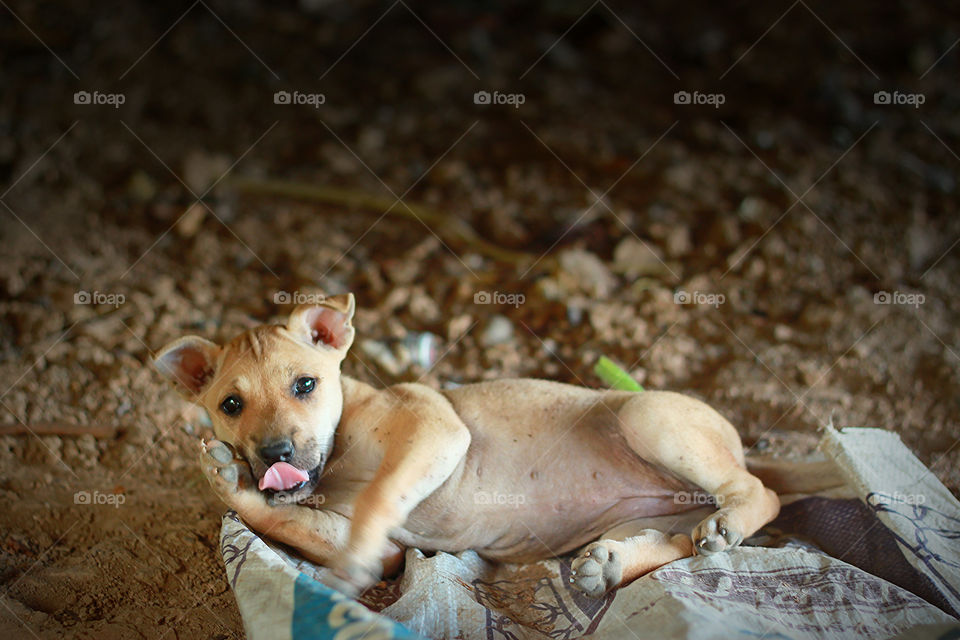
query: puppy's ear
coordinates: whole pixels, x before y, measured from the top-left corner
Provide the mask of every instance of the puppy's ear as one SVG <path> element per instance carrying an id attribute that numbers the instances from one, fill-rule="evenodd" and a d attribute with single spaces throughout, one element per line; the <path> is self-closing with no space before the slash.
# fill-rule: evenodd
<path id="1" fill-rule="evenodd" d="M 171 381 L 180 393 L 189 400 L 196 402 L 198 396 L 212 379 L 215 372 L 216 362 L 221 348 L 216 344 L 197 336 L 186 336 L 170 343 L 161 350 L 153 361 L 156 368 Z"/>
<path id="2" fill-rule="evenodd" d="M 327 298 L 317 305 L 298 305 L 288 318 L 287 329 L 297 337 L 307 343 L 336 349 L 345 355 L 353 341 L 355 332 L 351 322 L 355 309 L 355 301 L 352 293 Z"/>

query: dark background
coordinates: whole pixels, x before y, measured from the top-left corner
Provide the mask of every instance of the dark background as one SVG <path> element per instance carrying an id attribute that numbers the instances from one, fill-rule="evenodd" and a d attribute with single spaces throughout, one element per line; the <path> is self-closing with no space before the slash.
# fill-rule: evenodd
<path id="1" fill-rule="evenodd" d="M 708 401 L 735 422 L 752 451 L 798 456 L 812 449 L 821 425 L 893 428 L 955 494 L 960 486 L 957 291 L 960 10 L 949 2 L 642 3 L 486 3 L 352 2 L 39 3 L 5 0 L 0 5 L 0 425 L 0 630 L 35 636 L 233 637 L 242 631 L 218 561 L 218 506 L 195 469 L 196 438 L 204 427 L 148 365 L 151 352 L 186 332 L 224 341 L 249 325 L 283 317 L 291 308 L 279 294 L 356 292 L 358 340 L 345 370 L 375 384 L 418 379 L 436 386 L 522 374 L 600 387 L 592 367 L 601 353 L 619 362 L 647 387 L 687 391 Z M 389 347 L 423 331 L 439 336 L 438 364 L 392 370 L 365 340 Z M 324 94 L 322 106 L 274 104 L 277 91 Z M 477 91 L 523 94 L 522 106 L 474 104 Z M 674 103 L 677 91 L 723 95 L 720 107 Z M 123 95 L 122 106 L 75 104 L 78 91 Z M 921 105 L 875 103 L 877 91 L 923 96 Z M 77 491 L 124 497 L 120 506 L 77 503 Z M 524 296 L 522 305 L 476 303 L 483 291 Z M 722 296 L 722 304 L 676 304 L 676 293 Z M 80 292 L 97 293 L 102 304 L 75 304 Z M 269 186 L 295 182 L 296 198 Z M 465 240 L 464 222 L 480 237 Z"/>

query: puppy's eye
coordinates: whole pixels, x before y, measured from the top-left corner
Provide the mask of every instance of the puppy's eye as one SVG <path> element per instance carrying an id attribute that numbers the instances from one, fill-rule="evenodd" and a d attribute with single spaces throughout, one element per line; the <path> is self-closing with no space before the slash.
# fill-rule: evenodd
<path id="1" fill-rule="evenodd" d="M 311 377 L 301 377 L 294 384 L 294 393 L 297 397 L 311 393 L 315 389 L 316 383 L 316 379 Z"/>
<path id="2" fill-rule="evenodd" d="M 237 415 L 242 411 L 243 405 L 241 398 L 236 395 L 231 395 L 224 399 L 220 406 L 220 407 L 224 414 L 232 417 Z"/>

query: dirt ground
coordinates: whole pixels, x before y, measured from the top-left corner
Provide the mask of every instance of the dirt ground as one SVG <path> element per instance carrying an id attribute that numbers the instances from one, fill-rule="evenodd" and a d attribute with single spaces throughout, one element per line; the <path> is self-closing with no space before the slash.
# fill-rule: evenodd
<path id="1" fill-rule="evenodd" d="M 0 8 L 0 426 L 0 632 L 10 637 L 242 638 L 242 625 L 218 556 L 220 512 L 194 463 L 203 423 L 149 366 L 151 352 L 187 332 L 221 341 L 256 323 L 280 319 L 305 295 L 354 291 L 358 300 L 358 342 L 344 368 L 374 385 L 421 379 L 437 387 L 502 376 L 535 376 L 600 387 L 592 368 L 601 353 L 622 364 L 647 388 L 682 390 L 707 400 L 731 419 L 753 450 L 791 455 L 811 449 L 820 424 L 893 429 L 955 494 L 960 490 L 958 238 L 960 11 L 955 5 L 809 2 L 735 5 L 607 2 L 511 4 L 496 14 L 478 3 L 347 2 L 41 3 L 11 0 Z M 426 332 L 438 336 L 440 361 L 430 367 L 395 362 L 405 338 Z M 299 184 L 293 198 L 270 181 Z"/>

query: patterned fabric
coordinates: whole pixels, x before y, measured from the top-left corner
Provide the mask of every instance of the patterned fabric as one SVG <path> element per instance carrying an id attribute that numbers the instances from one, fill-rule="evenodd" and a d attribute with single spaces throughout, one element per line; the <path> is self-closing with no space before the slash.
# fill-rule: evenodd
<path id="1" fill-rule="evenodd" d="M 713 556 L 687 558 L 667 565 L 598 600 L 587 597 L 569 586 L 570 558 L 554 559 L 528 565 L 493 564 L 472 552 L 427 555 L 415 549 L 408 549 L 404 574 L 367 591 L 358 603 L 323 585 L 327 570 L 291 555 L 286 547 L 260 539 L 231 512 L 224 517 L 221 545 L 228 580 L 235 593 L 250 638 L 458 638 L 463 640 L 605 638 L 842 638 L 861 637 L 960 638 L 954 601 L 960 573 L 960 506 L 949 493 L 925 484 L 937 480 L 930 474 L 908 487 L 881 485 L 873 492 L 858 474 L 849 482 L 864 497 L 858 500 L 811 496 L 785 506 L 780 517 L 749 542 L 756 545 Z M 893 447 L 883 431 L 860 429 L 826 434 L 824 451 L 849 469 L 862 467 L 867 454 L 881 467 L 912 468 L 911 453 L 897 440 Z"/>

